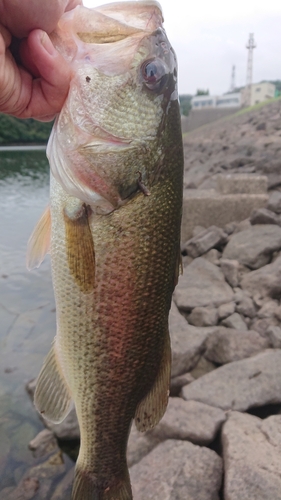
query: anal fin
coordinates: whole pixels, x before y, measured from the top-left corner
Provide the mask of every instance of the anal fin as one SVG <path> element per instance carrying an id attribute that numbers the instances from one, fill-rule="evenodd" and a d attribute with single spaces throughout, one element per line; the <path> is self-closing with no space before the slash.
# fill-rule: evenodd
<path id="1" fill-rule="evenodd" d="M 45 360 L 38 378 L 34 398 L 34 402 L 37 409 L 42 415 L 46 419 L 56 423 L 62 422 L 69 412 L 71 404 L 71 396 L 59 364 L 55 350 L 55 342 Z"/>
<path id="2" fill-rule="evenodd" d="M 49 253 L 51 234 L 51 221 L 50 208 L 51 207 L 47 206 L 39 220 L 36 225 L 28 241 L 27 249 L 27 253 L 26 264 L 28 270 L 30 270 L 40 266 L 45 257 L 46 253 Z"/>
<path id="3" fill-rule="evenodd" d="M 160 421 L 164 414 L 168 403 L 171 368 L 171 354 L 170 339 L 168 331 L 166 332 L 165 342 L 162 359 L 156 379 L 151 389 L 148 393 L 140 402 L 137 407 L 135 415 L 135 423 L 138 430 L 144 432 L 154 427 Z"/>

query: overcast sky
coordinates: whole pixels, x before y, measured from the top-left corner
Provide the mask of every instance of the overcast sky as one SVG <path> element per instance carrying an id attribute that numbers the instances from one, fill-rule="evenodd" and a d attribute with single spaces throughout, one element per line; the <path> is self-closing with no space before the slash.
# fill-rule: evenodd
<path id="1" fill-rule="evenodd" d="M 281 0 L 236 0 L 232 3 L 228 0 L 175 0 L 161 0 L 165 21 L 164 25 L 169 39 L 177 53 L 179 68 L 179 93 L 195 94 L 197 89 L 209 89 L 211 94 L 222 94 L 230 89 L 232 64 L 236 66 L 236 86 L 245 86 L 246 78 L 247 56 L 246 44 L 249 38 L 249 33 L 253 33 L 257 47 L 254 51 L 253 78 L 254 83 L 264 80 L 270 80 L 281 79 Z M 86 7 L 93 7 L 110 2 L 94 0 L 83 0 Z"/>

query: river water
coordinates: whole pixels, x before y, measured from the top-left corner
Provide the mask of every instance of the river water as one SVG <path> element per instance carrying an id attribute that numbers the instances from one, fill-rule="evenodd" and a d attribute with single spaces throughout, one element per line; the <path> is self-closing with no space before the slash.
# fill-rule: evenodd
<path id="1" fill-rule="evenodd" d="M 51 282 L 50 263 L 48 256 L 39 269 L 31 272 L 27 271 L 25 265 L 26 244 L 34 226 L 48 202 L 49 192 L 49 169 L 44 150 L 25 150 L 0 151 L 0 499 L 4 500 L 5 495 L 1 491 L 7 492 L 17 485 L 28 469 L 34 465 L 34 458 L 28 448 L 28 444 L 44 426 L 41 422 L 25 389 L 26 384 L 37 376 L 43 360 L 49 349 L 55 333 L 55 305 Z"/>

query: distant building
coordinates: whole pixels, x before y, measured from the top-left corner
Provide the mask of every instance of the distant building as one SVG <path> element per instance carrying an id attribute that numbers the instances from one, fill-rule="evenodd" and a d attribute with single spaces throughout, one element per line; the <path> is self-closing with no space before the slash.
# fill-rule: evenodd
<path id="1" fill-rule="evenodd" d="M 197 110 L 217 108 L 226 108 L 241 107 L 241 96 L 240 92 L 237 93 L 233 93 L 227 94 L 220 96 L 215 96 L 203 95 L 195 96 L 191 99 L 191 103 L 192 109 Z"/>
<path id="2" fill-rule="evenodd" d="M 263 83 L 253 84 L 251 86 L 251 94 L 250 105 L 252 106 L 259 103 L 275 97 L 276 87 L 275 85 L 269 82 L 261 82 Z M 241 91 L 242 106 L 245 102 L 246 98 L 246 88 L 243 88 Z"/>

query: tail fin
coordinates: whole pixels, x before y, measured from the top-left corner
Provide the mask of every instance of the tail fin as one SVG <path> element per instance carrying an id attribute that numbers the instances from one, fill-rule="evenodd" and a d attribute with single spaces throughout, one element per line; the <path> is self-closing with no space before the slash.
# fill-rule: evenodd
<path id="1" fill-rule="evenodd" d="M 91 473 L 76 466 L 74 482 L 71 500 L 133 500 L 129 474 L 127 467 L 122 477 L 116 478 L 111 487 L 104 490 L 98 485 L 98 481 L 96 476 L 91 474 Z"/>

